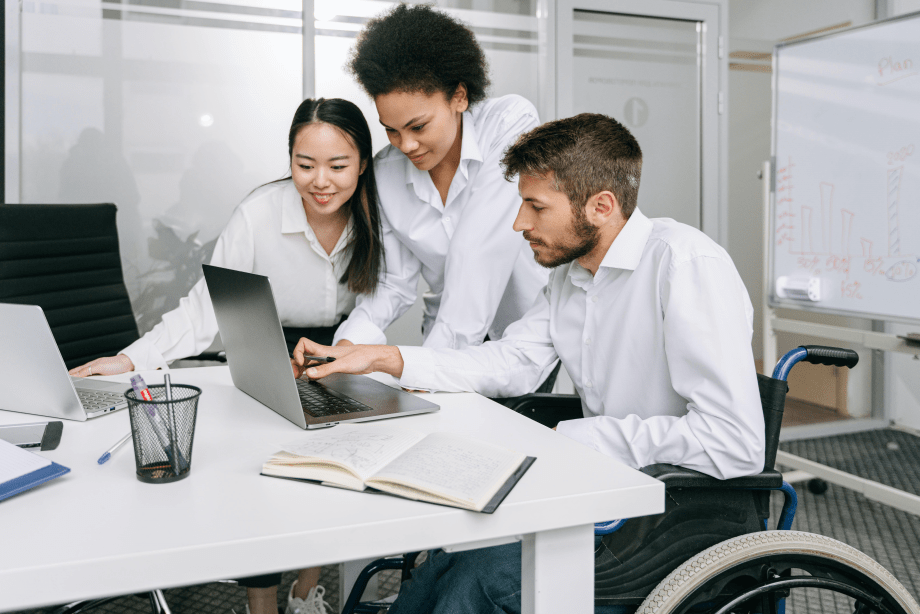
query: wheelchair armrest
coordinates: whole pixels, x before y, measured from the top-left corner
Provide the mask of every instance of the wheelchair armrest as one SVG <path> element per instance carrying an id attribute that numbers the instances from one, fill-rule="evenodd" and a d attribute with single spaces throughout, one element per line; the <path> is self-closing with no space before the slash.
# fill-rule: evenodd
<path id="1" fill-rule="evenodd" d="M 668 464 L 655 464 L 639 469 L 644 473 L 665 483 L 666 487 L 673 488 L 741 489 L 764 489 L 769 490 L 781 488 L 783 482 L 782 474 L 775 470 L 764 471 L 756 475 L 724 480 L 718 479 L 700 472 Z"/>
<path id="2" fill-rule="evenodd" d="M 556 426 L 560 421 L 584 418 L 580 397 L 576 395 L 555 394 L 547 393 L 532 393 L 520 397 L 505 399 L 501 402 L 512 410 L 551 428 Z"/>

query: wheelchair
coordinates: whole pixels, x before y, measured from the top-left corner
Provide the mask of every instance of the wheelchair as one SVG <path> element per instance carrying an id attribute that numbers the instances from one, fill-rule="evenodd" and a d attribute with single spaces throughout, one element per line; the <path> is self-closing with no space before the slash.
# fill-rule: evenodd
<path id="1" fill-rule="evenodd" d="M 867 555 L 841 542 L 820 535 L 790 530 L 797 505 L 796 492 L 774 468 L 789 373 L 798 361 L 851 368 L 858 363 L 858 355 L 851 350 L 809 345 L 793 349 L 779 360 L 771 378 L 757 374 L 766 429 L 765 469 L 759 475 L 723 480 L 673 465 L 657 464 L 640 469 L 666 484 L 666 511 L 659 515 L 595 524 L 595 534 L 601 541 L 595 552 L 595 605 L 624 605 L 639 614 L 783 614 L 791 590 L 805 588 L 828 590 L 853 599 L 854 614 L 920 614 L 918 603 L 890 573 Z M 551 428 L 563 420 L 584 417 L 578 395 L 531 394 L 512 399 L 508 407 Z M 401 569 L 403 581 L 409 578 L 419 552 L 376 560 L 361 572 L 342 610 L 343 614 L 376 614 L 385 603 L 358 601 L 373 574 L 386 569 Z M 770 492 L 775 490 L 783 493 L 784 503 L 775 530 L 768 530 Z"/>

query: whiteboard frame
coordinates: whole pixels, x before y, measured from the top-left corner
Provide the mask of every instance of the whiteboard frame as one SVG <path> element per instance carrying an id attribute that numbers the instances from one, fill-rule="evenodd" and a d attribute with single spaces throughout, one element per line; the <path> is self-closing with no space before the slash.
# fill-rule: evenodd
<path id="1" fill-rule="evenodd" d="M 913 325 L 920 325 L 920 318 L 907 318 L 867 312 L 852 311 L 830 308 L 779 298 L 776 294 L 774 274 L 774 243 L 773 238 L 775 229 L 776 165 L 778 91 L 778 50 L 823 39 L 845 36 L 855 31 L 912 19 L 920 19 L 920 11 L 870 22 L 857 26 L 800 40 L 779 43 L 774 46 L 772 61 L 772 105 L 771 128 L 771 158 L 769 182 L 770 190 L 768 225 L 769 232 L 765 232 L 765 241 L 768 237 L 765 268 L 768 283 L 764 290 L 767 306 L 771 308 L 780 308 L 815 313 Z"/>

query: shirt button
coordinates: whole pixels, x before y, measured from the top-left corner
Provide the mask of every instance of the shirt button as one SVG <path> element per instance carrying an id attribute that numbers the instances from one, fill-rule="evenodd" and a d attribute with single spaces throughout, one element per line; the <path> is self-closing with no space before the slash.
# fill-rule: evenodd
<path id="1" fill-rule="evenodd" d="M 592 384 L 590 380 L 586 380 L 585 383 L 585 387 L 587 388 L 591 388 L 592 386 Z"/>
<path id="2" fill-rule="evenodd" d="M 445 216 L 445 221 L 450 222 L 451 219 L 448 215 L 446 218 Z"/>
<path id="3" fill-rule="evenodd" d="M 594 296 L 593 298 L 592 296 L 592 302 L 594 303 L 598 302 L 599 298 L 598 296 Z"/>
<path id="4" fill-rule="evenodd" d="M 591 338 L 589 337 L 585 339 L 585 345 L 590 345 L 591 343 Z"/>

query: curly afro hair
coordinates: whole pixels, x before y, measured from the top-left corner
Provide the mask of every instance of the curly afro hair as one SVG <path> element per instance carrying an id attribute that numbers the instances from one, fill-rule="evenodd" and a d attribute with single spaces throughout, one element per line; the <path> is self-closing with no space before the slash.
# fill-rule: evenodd
<path id="1" fill-rule="evenodd" d="M 465 85 L 470 106 L 485 99 L 489 83 L 487 62 L 483 51 L 471 30 L 458 20 L 427 5 L 411 6 L 400 4 L 389 11 L 369 21 L 359 36 L 348 67 L 362 87 L 372 98 L 394 92 L 423 92 L 428 95 L 441 91 L 449 100 L 461 83 Z"/>

